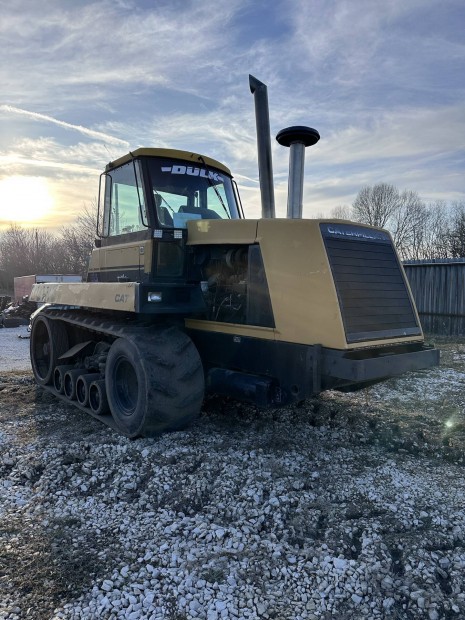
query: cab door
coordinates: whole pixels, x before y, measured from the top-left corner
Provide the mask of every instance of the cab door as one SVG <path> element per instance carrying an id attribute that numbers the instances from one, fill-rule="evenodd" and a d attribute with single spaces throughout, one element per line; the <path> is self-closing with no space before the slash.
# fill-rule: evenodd
<path id="1" fill-rule="evenodd" d="M 127 281 L 142 282 L 149 281 L 152 267 L 152 247 L 153 243 L 149 226 L 146 200 L 139 160 L 132 160 L 104 174 L 105 184 L 103 218 L 100 246 L 93 251 L 89 267 L 88 280 L 106 282 L 117 281 L 122 282 Z"/>

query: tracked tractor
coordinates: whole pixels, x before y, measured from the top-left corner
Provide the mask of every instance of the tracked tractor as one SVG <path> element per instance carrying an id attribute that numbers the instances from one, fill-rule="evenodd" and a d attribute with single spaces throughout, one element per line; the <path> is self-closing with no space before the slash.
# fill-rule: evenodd
<path id="1" fill-rule="evenodd" d="M 278 407 L 305 399 L 324 390 L 357 390 L 404 372 L 437 366 L 440 352 L 426 345 L 407 279 L 388 232 L 348 221 L 301 219 L 303 150 L 320 137 L 314 129 L 299 127 L 281 131 L 278 140 L 291 149 L 288 218 L 275 219 L 266 86 L 251 76 L 250 85 L 255 98 L 263 218 L 245 220 L 236 184 L 228 167 L 211 158 L 187 151 L 142 147 L 108 164 L 100 179 L 98 236 L 84 284 L 36 284 L 30 298 L 43 304 L 33 318 L 30 345 L 32 370 L 38 384 L 132 438 L 185 428 L 198 416 L 206 393 L 220 394 L 265 407 Z"/>

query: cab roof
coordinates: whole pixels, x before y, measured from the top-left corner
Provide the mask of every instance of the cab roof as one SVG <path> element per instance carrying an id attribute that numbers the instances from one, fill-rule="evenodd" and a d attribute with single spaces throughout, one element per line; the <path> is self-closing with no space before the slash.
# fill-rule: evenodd
<path id="1" fill-rule="evenodd" d="M 152 148 L 139 148 L 107 164 L 104 172 L 108 172 L 113 169 L 129 162 L 136 158 L 143 157 L 161 157 L 190 161 L 196 164 L 202 164 L 202 158 L 208 167 L 213 167 L 222 171 L 231 176 L 231 171 L 222 163 L 212 158 L 187 151 L 174 149 Z"/>

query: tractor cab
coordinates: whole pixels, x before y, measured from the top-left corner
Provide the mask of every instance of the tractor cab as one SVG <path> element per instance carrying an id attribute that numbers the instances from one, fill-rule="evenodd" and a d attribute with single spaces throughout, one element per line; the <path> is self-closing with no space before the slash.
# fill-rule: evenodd
<path id="1" fill-rule="evenodd" d="M 197 163 L 166 157 L 151 158 L 147 160 L 148 177 L 151 191 L 153 195 L 158 223 L 163 227 L 185 228 L 187 221 L 197 219 L 239 219 L 239 210 L 237 196 L 230 173 L 217 163 L 209 165 L 203 156 L 197 156 Z"/>
<path id="2" fill-rule="evenodd" d="M 189 279 L 187 255 L 187 222 L 194 220 L 240 220 L 243 215 L 237 187 L 228 168 L 214 159 L 186 151 L 168 149 L 140 148 L 108 164 L 100 179 L 99 196 L 98 238 L 89 263 L 88 281 L 107 282 L 132 282 L 147 283 L 157 281 L 185 282 Z"/>
<path id="3" fill-rule="evenodd" d="M 219 162 L 210 158 L 184 151 L 161 149 L 139 149 L 107 165 L 101 178 L 100 197 L 104 196 L 103 207 L 99 204 L 100 212 L 103 212 L 103 220 L 99 236 L 103 239 L 151 230 L 178 229 L 185 229 L 188 221 L 198 219 L 239 219 L 241 215 L 239 195 L 229 169 Z"/>

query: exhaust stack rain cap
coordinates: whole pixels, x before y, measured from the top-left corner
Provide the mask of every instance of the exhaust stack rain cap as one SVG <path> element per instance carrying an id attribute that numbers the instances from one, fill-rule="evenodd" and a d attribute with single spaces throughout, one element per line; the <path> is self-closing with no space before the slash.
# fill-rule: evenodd
<path id="1" fill-rule="evenodd" d="M 305 147 L 312 146 L 318 142 L 320 138 L 319 132 L 315 129 L 304 126 L 292 126 L 282 130 L 277 134 L 276 139 L 279 144 L 290 148 L 287 217 L 291 219 L 300 219 L 302 215 L 303 186 L 304 174 Z"/>

